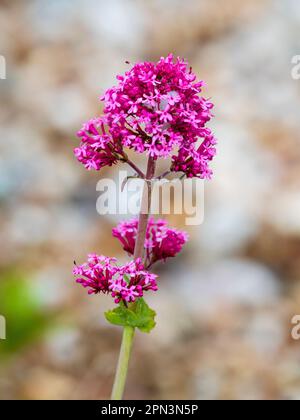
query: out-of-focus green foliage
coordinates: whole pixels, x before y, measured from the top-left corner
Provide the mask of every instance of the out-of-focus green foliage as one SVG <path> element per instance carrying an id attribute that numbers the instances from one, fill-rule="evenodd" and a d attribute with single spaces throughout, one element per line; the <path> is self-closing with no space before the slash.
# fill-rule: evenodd
<path id="1" fill-rule="evenodd" d="M 34 292 L 34 284 L 20 273 L 10 270 L 1 274 L 0 285 L 0 314 L 4 316 L 6 320 L 6 340 L 0 340 L 0 355 L 5 355 L 9 356 L 31 342 L 39 337 L 45 330 L 48 324 L 47 315 L 42 309 Z"/>

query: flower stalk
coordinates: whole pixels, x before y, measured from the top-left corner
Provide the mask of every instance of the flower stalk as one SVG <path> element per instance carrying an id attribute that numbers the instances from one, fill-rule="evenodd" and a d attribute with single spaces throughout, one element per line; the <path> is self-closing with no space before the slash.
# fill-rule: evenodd
<path id="1" fill-rule="evenodd" d="M 135 331 L 135 328 L 130 326 L 125 326 L 123 332 L 122 342 L 119 357 L 116 374 L 111 396 L 111 400 L 120 400 L 122 399 L 126 381 L 129 363 L 133 342 L 134 335 Z"/>
<path id="2" fill-rule="evenodd" d="M 144 253 L 144 248 L 146 233 L 147 226 L 151 207 L 152 183 L 153 178 L 155 173 L 155 168 L 156 162 L 151 156 L 148 160 L 148 163 L 145 183 L 142 196 L 140 213 L 139 218 L 137 237 L 134 252 L 134 259 L 140 258 L 143 259 Z"/>
<path id="3" fill-rule="evenodd" d="M 146 233 L 151 207 L 152 184 L 152 180 L 154 176 L 156 163 L 154 159 L 150 157 L 148 160 L 146 179 L 142 195 L 141 206 L 139 218 L 138 229 L 134 252 L 134 258 L 135 260 L 139 258 L 143 259 L 145 250 L 144 246 L 146 237 Z M 130 326 L 125 326 L 123 332 L 121 347 L 111 396 L 111 400 L 120 400 L 122 399 L 125 387 L 128 370 L 129 362 L 134 338 L 135 328 Z"/>

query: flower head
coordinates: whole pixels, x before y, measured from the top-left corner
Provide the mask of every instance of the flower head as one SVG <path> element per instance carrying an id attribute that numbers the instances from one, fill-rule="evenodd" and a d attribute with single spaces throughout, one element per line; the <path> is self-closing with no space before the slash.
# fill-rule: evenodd
<path id="1" fill-rule="evenodd" d="M 93 169 L 98 170 L 105 166 L 110 166 L 116 163 L 121 158 L 118 154 L 122 153 L 122 147 L 110 136 L 105 132 L 104 125 L 104 118 L 95 118 L 85 123 L 84 123 L 82 128 L 77 134 L 81 141 L 80 146 L 74 149 L 74 153 L 78 160 L 80 162 L 89 170 Z"/>
<path id="2" fill-rule="evenodd" d="M 189 238 L 185 232 L 172 228 L 170 228 L 165 220 L 156 220 L 152 217 L 150 217 L 147 227 L 145 243 L 146 257 L 146 265 L 148 268 L 157 261 L 161 260 L 165 261 L 168 257 L 173 257 L 181 251 L 183 246 Z M 112 230 L 113 236 L 117 238 L 121 243 L 125 251 L 133 255 L 137 233 L 138 225 L 138 221 L 135 217 L 133 220 L 121 222 L 117 227 Z"/>
<path id="3" fill-rule="evenodd" d="M 109 294 L 114 298 L 115 303 L 124 302 L 133 302 L 138 298 L 143 296 L 145 291 L 152 290 L 157 291 L 156 275 L 148 272 L 144 267 L 140 259 L 130 262 L 122 266 L 116 266 L 116 258 L 110 258 L 103 256 L 99 256 L 95 254 L 89 254 L 87 262 L 79 266 L 75 266 L 72 273 L 77 277 L 76 281 L 84 287 L 89 289 L 88 294 L 96 294 L 100 293 Z"/>
<path id="4" fill-rule="evenodd" d="M 76 282 L 82 284 L 82 286 L 89 289 L 88 292 L 90 294 L 96 294 L 101 292 L 105 293 L 109 293 L 109 287 L 110 281 L 117 272 L 117 268 L 115 265 L 116 259 L 103 256 L 99 256 L 95 254 L 89 254 L 87 262 L 79 266 L 76 265 L 73 270 L 73 273 L 77 278 Z"/>
<path id="5" fill-rule="evenodd" d="M 181 172 L 185 173 L 188 178 L 197 177 L 203 179 L 211 179 L 213 173 L 209 166 L 210 161 L 212 160 L 216 153 L 216 148 L 214 147 L 216 144 L 216 139 L 211 133 L 209 129 L 206 129 L 206 133 L 203 141 L 201 145 L 197 148 L 192 144 L 187 146 L 180 149 L 177 156 L 173 156 L 173 160 L 171 169 L 175 172 Z"/>
<path id="6" fill-rule="evenodd" d="M 122 290 L 116 290 L 112 281 L 111 285 L 112 295 L 115 299 L 116 304 L 122 300 L 128 302 L 134 302 L 138 298 L 143 296 L 144 292 L 149 290 L 156 291 L 158 289 L 156 281 L 157 277 L 158 276 L 145 270 L 144 266 L 141 261 L 141 259 L 134 260 L 136 261 L 131 261 L 123 266 L 119 268 L 119 278 L 123 282 L 123 286 Z"/>
<path id="7" fill-rule="evenodd" d="M 189 177 L 194 176 L 202 178 L 208 178 L 212 175 L 208 165 L 215 153 L 213 146 L 216 142 L 206 124 L 212 117 L 213 104 L 200 95 L 204 82 L 198 81 L 187 62 L 170 54 L 165 58 L 161 58 L 157 63 L 149 62 L 139 62 L 123 75 L 117 76 L 118 84 L 107 90 L 101 98 L 104 103 L 104 116 L 100 118 L 89 121 L 78 134 L 81 139 L 81 146 L 74 150 L 78 160 L 84 164 L 86 168 L 99 170 L 104 166 L 111 165 L 122 159 L 123 148 L 127 147 L 138 153 L 145 153 L 155 159 L 172 157 L 172 171 L 184 172 Z"/>

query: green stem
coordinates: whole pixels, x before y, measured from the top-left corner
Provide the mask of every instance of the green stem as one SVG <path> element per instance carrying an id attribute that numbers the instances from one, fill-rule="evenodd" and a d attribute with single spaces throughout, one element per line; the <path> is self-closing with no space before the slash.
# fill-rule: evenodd
<path id="1" fill-rule="evenodd" d="M 148 161 L 147 171 L 143 194 L 137 235 L 134 253 L 134 259 L 141 258 L 143 259 L 144 253 L 144 246 L 148 222 L 151 206 L 151 196 L 152 188 L 151 181 L 154 176 L 156 163 L 154 159 L 150 157 Z M 125 386 L 129 362 L 133 341 L 135 329 L 129 326 L 125 326 L 124 328 L 118 364 L 111 397 L 111 400 L 120 400 L 122 399 Z"/>
<path id="2" fill-rule="evenodd" d="M 125 326 L 123 332 L 123 336 L 122 341 L 118 363 L 116 374 L 111 397 L 111 400 L 121 400 L 122 398 L 125 386 L 128 368 L 129 362 L 133 341 L 135 329 L 129 326 Z"/>

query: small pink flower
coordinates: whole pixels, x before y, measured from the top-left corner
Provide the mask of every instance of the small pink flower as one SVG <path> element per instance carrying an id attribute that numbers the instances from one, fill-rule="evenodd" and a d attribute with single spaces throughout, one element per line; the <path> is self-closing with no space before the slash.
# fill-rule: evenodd
<path id="1" fill-rule="evenodd" d="M 148 222 L 145 244 L 146 256 L 147 261 L 146 265 L 148 268 L 157 261 L 162 260 L 164 261 L 168 258 L 173 257 L 181 251 L 183 246 L 187 242 L 188 238 L 186 233 L 177 229 L 169 228 L 165 220 L 155 220 L 152 216 Z M 133 219 L 131 220 L 122 222 L 115 228 L 112 231 L 113 236 L 117 238 L 121 243 L 125 251 L 132 255 L 133 255 L 134 251 L 138 225 L 138 219 Z"/>
<path id="2" fill-rule="evenodd" d="M 109 258 L 101 255 L 93 254 L 88 255 L 88 262 L 79 266 L 75 266 L 72 273 L 77 277 L 76 281 L 84 287 L 88 289 L 88 294 L 96 294 L 100 293 L 109 294 L 114 298 L 115 304 L 121 301 L 128 302 L 133 302 L 138 298 L 143 296 L 145 291 L 157 291 L 156 275 L 148 272 L 144 267 L 140 259 L 128 263 L 122 266 L 116 266 L 116 258 Z"/>
<path id="3" fill-rule="evenodd" d="M 185 173 L 188 178 L 197 177 L 203 179 L 210 179 L 212 176 L 212 171 L 209 167 L 209 162 L 212 160 L 216 153 L 216 149 L 214 146 L 216 145 L 216 141 L 215 137 L 211 134 L 210 130 L 206 129 L 206 132 L 202 135 L 205 135 L 203 143 L 196 149 L 193 145 L 189 147 L 180 149 L 177 156 L 173 156 L 172 170 Z"/>
<path id="4" fill-rule="evenodd" d="M 79 266 L 75 266 L 73 270 L 74 276 L 78 277 L 76 281 L 84 287 L 89 289 L 88 292 L 90 294 L 104 293 L 108 293 L 109 289 L 109 282 L 117 272 L 117 268 L 114 264 L 116 259 L 109 258 L 102 256 L 98 256 L 95 254 L 90 254 L 88 257 L 88 262 L 83 264 Z"/>
<path id="5" fill-rule="evenodd" d="M 104 126 L 104 120 L 94 118 L 83 125 L 82 129 L 78 132 L 78 136 L 81 140 L 80 146 L 74 149 L 74 153 L 79 162 L 81 163 L 89 170 L 93 169 L 98 170 L 105 166 L 110 166 L 114 164 L 118 161 L 118 153 L 122 152 L 122 147 L 112 140 L 110 136 L 105 133 Z"/>

